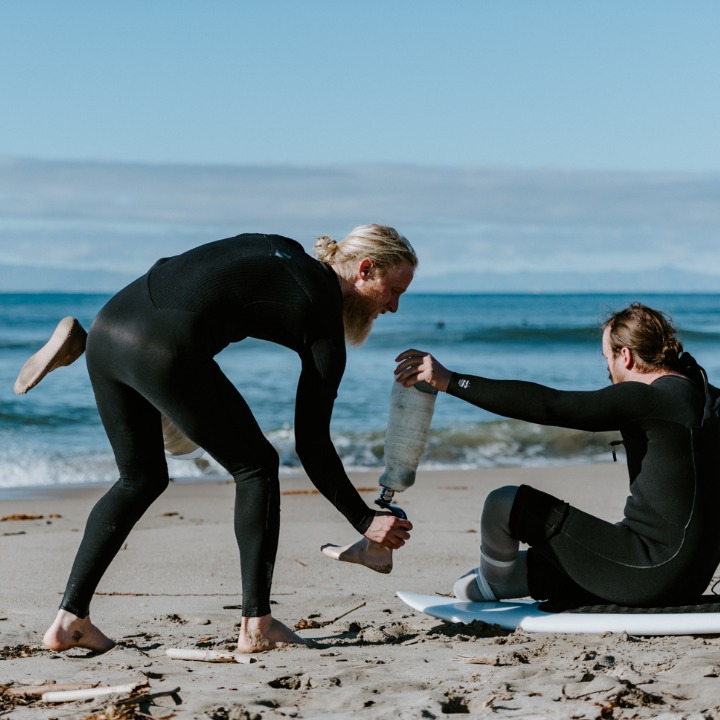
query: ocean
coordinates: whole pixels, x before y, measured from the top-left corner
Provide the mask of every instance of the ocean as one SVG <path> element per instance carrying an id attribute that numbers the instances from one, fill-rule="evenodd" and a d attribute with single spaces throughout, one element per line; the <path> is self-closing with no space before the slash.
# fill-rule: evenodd
<path id="1" fill-rule="evenodd" d="M 684 345 L 708 371 L 712 383 L 720 384 L 720 294 L 559 295 L 428 295 L 410 293 L 403 297 L 398 314 L 381 316 L 365 346 L 348 349 L 347 367 L 333 415 L 332 435 L 347 469 L 382 470 L 384 436 L 395 356 L 409 347 L 431 352 L 449 369 L 497 378 L 529 380 L 562 389 L 595 389 L 608 384 L 607 367 L 601 355 L 599 323 L 607 313 L 637 299 L 671 314 Z M 76 294 L 0 294 L 0 498 L 24 488 L 111 482 L 117 477 L 112 455 L 98 417 L 84 361 L 54 371 L 26 395 L 15 396 L 12 385 L 25 360 L 45 343 L 61 316 L 74 315 L 87 328 L 109 296 Z M 452 397 L 439 394 L 428 443 L 421 467 L 430 469 L 611 462 L 610 436 L 551 428 L 499 418 Z M 293 448 L 293 409 L 299 362 L 294 352 L 268 343 L 250 339 L 227 348 L 216 358 L 254 410 L 259 423 L 280 454 L 283 473 L 296 472 L 300 466 Z M 170 474 L 177 478 L 215 478 L 227 475 L 210 457 L 188 460 L 169 459 Z"/>

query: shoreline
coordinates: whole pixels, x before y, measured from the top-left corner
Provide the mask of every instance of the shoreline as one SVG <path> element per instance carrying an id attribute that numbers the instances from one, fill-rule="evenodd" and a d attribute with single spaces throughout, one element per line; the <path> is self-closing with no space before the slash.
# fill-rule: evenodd
<path id="1" fill-rule="evenodd" d="M 586 469 L 607 467 L 609 463 L 605 457 L 589 457 L 586 461 L 576 460 L 560 461 L 553 463 L 548 461 L 538 464 L 497 465 L 486 467 L 469 467 L 461 466 L 431 467 L 418 470 L 417 476 L 429 479 L 444 477 L 465 476 L 477 476 L 490 478 L 499 477 L 506 473 L 532 474 L 537 473 L 543 477 L 557 470 L 561 473 L 572 472 L 581 475 L 586 472 L 594 477 L 602 472 Z M 107 481 L 28 485 L 9 487 L 0 487 L 0 503 L 28 500 L 56 498 L 62 498 L 65 494 L 82 493 L 95 490 L 103 493 L 114 484 L 115 480 Z M 370 468 L 358 468 L 345 470 L 356 487 L 362 487 L 363 492 L 368 492 L 371 488 L 379 490 L 378 478 L 382 475 L 384 465 Z M 232 484 L 232 477 L 218 474 L 198 475 L 171 474 L 170 479 L 171 485 L 193 485 Z M 304 483 L 310 488 L 314 487 L 301 468 L 281 468 L 279 477 L 281 489 L 284 483 Z M 625 468 L 624 462 L 610 463 Z M 611 475 L 616 476 L 616 471 L 610 470 Z M 403 497 L 402 493 L 398 493 L 396 499 Z"/>
<path id="2" fill-rule="evenodd" d="M 485 493 L 498 486 L 523 482 L 557 495 L 605 519 L 619 519 L 628 489 L 625 464 L 613 462 L 579 466 L 419 472 L 415 486 L 394 498 L 415 525 L 410 542 L 394 555 L 394 569 L 388 576 L 329 559 L 319 551 L 323 543 L 345 544 L 360 537 L 303 474 L 281 478 L 281 533 L 272 594 L 273 614 L 305 637 L 315 639 L 319 648 L 291 647 L 260 654 L 252 665 L 171 660 L 166 653 L 171 648 L 230 650 L 236 640 L 241 604 L 238 552 L 233 530 L 233 481 L 174 482 L 138 523 L 100 584 L 92 608 L 93 621 L 119 644 L 99 657 L 83 651 L 51 652 L 41 647 L 42 634 L 54 616 L 88 512 L 106 487 L 62 488 L 44 497 L 0 499 L 0 517 L 24 513 L 31 519 L 0 521 L 4 581 L 0 586 L 0 685 L 38 685 L 43 682 L 113 685 L 147 680 L 151 692 L 179 688 L 176 697 L 162 697 L 146 710 L 155 717 L 236 719 L 240 718 L 437 718 L 454 712 L 489 717 L 554 720 L 558 718 L 681 718 L 720 717 L 720 637 L 632 637 L 622 634 L 585 635 L 507 633 L 491 626 L 448 625 L 411 610 L 394 596 L 397 590 L 436 594 L 449 593 L 456 578 L 477 563 L 479 518 Z M 10 714 L 16 720 L 89 715 L 92 708 L 109 708 L 113 700 L 52 706 L 36 701 L 14 707 Z M 376 497 L 377 472 L 350 473 L 369 506 Z"/>

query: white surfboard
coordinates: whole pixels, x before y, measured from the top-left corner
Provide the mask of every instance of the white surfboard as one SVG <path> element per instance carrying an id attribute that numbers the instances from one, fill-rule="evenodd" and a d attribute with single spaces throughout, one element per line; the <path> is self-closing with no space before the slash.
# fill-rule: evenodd
<path id="1" fill-rule="evenodd" d="M 670 609 L 634 612 L 580 612 L 574 611 L 548 612 L 540 609 L 540 603 L 530 600 L 505 600 L 494 602 L 471 602 L 445 597 L 398 591 L 397 596 L 410 607 L 433 617 L 450 622 L 470 623 L 476 620 L 497 625 L 506 630 L 522 629 L 528 632 L 569 633 L 617 633 L 626 632 L 632 635 L 687 635 L 720 634 L 720 611 L 702 610 L 702 606 L 692 606 L 687 612 Z"/>

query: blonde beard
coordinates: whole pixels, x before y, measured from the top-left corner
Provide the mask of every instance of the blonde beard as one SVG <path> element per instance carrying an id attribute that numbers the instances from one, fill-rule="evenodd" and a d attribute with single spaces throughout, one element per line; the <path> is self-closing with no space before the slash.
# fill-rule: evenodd
<path id="1" fill-rule="evenodd" d="M 366 341 L 371 331 L 374 322 L 373 311 L 363 296 L 359 295 L 353 296 L 345 296 L 343 303 L 343 318 L 345 337 L 348 343 L 354 346 L 360 346 Z"/>

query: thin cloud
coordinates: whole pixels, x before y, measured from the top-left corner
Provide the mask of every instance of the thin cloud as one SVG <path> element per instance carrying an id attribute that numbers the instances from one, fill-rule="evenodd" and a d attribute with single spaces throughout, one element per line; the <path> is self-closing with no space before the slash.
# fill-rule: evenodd
<path id="1" fill-rule="evenodd" d="M 308 167 L 155 165 L 50 161 L 5 158 L 0 165 L 0 263 L 143 272 L 157 257 L 173 254 L 203 242 L 246 231 L 273 232 L 290 235 L 309 247 L 315 234 L 341 236 L 358 223 L 379 222 L 394 225 L 411 239 L 421 256 L 421 275 L 428 277 L 476 268 L 485 272 L 609 270 L 668 267 L 701 272 L 720 267 L 720 173 L 633 173 L 394 165 L 322 166 Z"/>

